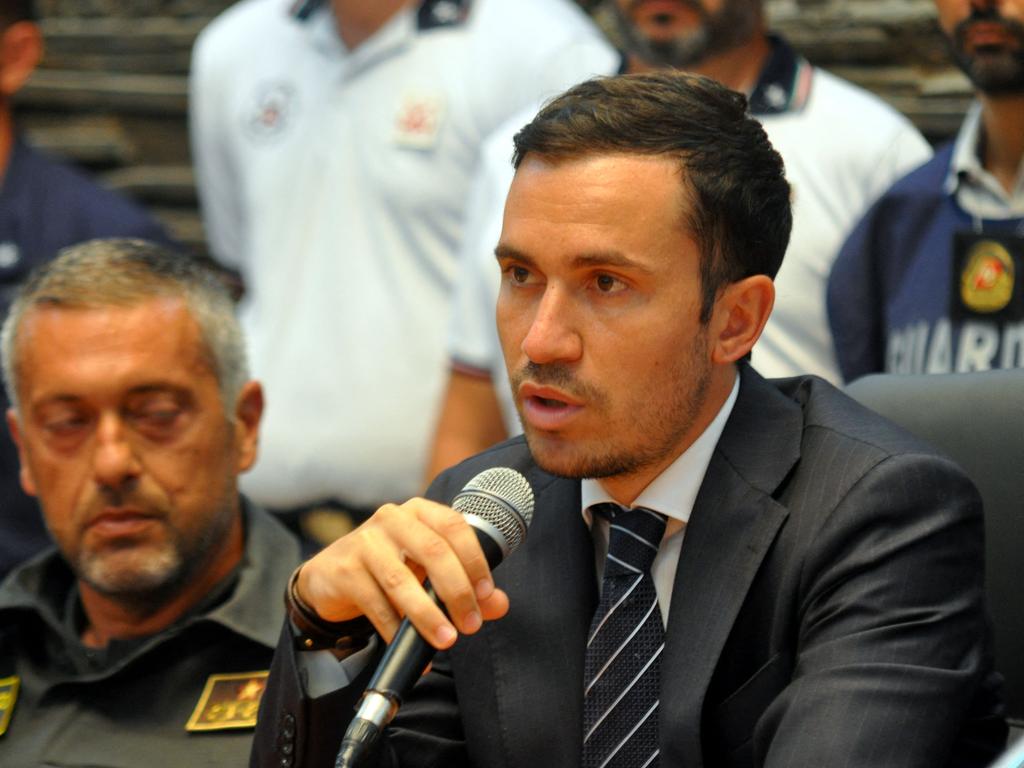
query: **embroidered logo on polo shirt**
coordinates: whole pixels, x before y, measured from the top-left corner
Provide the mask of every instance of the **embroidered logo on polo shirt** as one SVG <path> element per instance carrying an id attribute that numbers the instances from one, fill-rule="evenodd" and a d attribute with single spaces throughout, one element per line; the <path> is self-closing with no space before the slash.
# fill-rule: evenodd
<path id="1" fill-rule="evenodd" d="M 186 725 L 186 731 L 197 732 L 255 727 L 260 700 L 265 689 L 269 670 L 245 673 L 215 674 L 209 677 L 195 709 Z"/>
<path id="2" fill-rule="evenodd" d="M 396 116 L 393 134 L 396 145 L 415 149 L 431 149 L 436 145 L 445 111 L 445 102 L 443 94 L 439 92 L 410 92 L 403 95 Z"/>
<path id="3" fill-rule="evenodd" d="M 20 681 L 19 677 L 13 676 L 0 679 L 0 736 L 6 733 L 9 725 L 17 697 Z"/>
<path id="4" fill-rule="evenodd" d="M 269 140 L 280 136 L 286 129 L 294 112 L 296 100 L 296 93 L 294 87 L 287 83 L 263 83 L 258 89 L 251 105 L 247 110 L 245 117 L 245 126 L 248 133 L 256 139 Z"/>
<path id="5" fill-rule="evenodd" d="M 969 309 L 978 313 L 993 313 L 1004 309 L 1012 298 L 1015 278 L 1014 271 L 1014 261 L 1007 249 L 999 242 L 989 239 L 982 239 L 973 244 L 966 256 L 960 279 L 960 295 L 964 305 Z"/>

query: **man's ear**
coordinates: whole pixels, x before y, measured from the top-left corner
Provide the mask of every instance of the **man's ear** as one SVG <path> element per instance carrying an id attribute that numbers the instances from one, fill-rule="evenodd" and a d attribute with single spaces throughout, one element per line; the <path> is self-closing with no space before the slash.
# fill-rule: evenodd
<path id="1" fill-rule="evenodd" d="M 720 293 L 716 301 L 710 324 L 711 360 L 717 364 L 733 363 L 744 357 L 751 349 L 760 336 L 772 310 L 775 294 L 773 281 L 766 275 L 754 275 L 727 285 Z"/>
<path id="2" fill-rule="evenodd" d="M 0 93 L 7 98 L 13 96 L 23 85 L 35 69 L 43 55 L 43 39 L 38 25 L 30 21 L 20 21 L 9 26 L 0 36 Z"/>
<path id="3" fill-rule="evenodd" d="M 248 381 L 242 388 L 236 401 L 234 413 L 235 418 L 234 425 L 238 450 L 238 462 L 237 469 L 239 473 L 243 472 L 251 468 L 257 457 L 259 426 L 264 406 L 264 398 L 261 384 L 256 381 Z"/>
<path id="4" fill-rule="evenodd" d="M 17 448 L 20 466 L 19 471 L 19 478 L 22 489 L 29 495 L 37 496 L 36 485 L 29 469 L 20 429 L 20 425 L 16 411 L 11 407 L 5 414 L 10 435 Z"/>

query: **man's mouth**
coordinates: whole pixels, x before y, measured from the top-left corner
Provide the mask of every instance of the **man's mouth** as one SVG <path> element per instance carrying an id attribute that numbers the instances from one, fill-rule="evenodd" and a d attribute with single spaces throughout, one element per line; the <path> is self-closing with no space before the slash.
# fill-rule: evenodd
<path id="1" fill-rule="evenodd" d="M 524 383 L 519 389 L 524 419 L 528 426 L 547 431 L 561 429 L 574 416 L 583 409 L 583 402 L 559 390 L 530 383 Z"/>
<path id="2" fill-rule="evenodd" d="M 129 509 L 114 509 L 108 508 L 90 520 L 86 525 L 86 529 L 94 534 L 109 538 L 118 538 L 138 535 L 157 522 L 157 517 L 137 510 Z"/>
<path id="3" fill-rule="evenodd" d="M 534 399 L 541 405 L 545 407 L 557 408 L 562 407 L 568 407 L 568 404 L 562 400 L 551 398 L 535 397 Z"/>
<path id="4" fill-rule="evenodd" d="M 1013 45 L 1015 37 L 1004 25 L 993 22 L 976 22 L 965 29 L 965 39 L 969 47 L 976 49 L 985 49 L 1002 48 Z"/>

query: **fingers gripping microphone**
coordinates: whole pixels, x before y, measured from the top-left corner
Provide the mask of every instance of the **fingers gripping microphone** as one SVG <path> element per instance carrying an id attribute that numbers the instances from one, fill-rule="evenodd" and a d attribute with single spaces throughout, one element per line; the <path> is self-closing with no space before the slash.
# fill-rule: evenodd
<path id="1" fill-rule="evenodd" d="M 402 622 L 380 663 L 346 732 L 336 762 L 336 768 L 353 768 L 369 750 L 383 729 L 395 715 L 403 698 L 413 686 L 436 651 L 417 631 L 406 617 Z M 488 563 L 492 569 L 523 542 L 533 513 L 533 492 L 527 480 L 518 472 L 510 468 L 498 467 L 484 471 L 473 478 L 453 500 L 452 507 L 461 513 L 475 530 Z M 429 594 L 436 600 L 433 589 L 426 583 Z"/>

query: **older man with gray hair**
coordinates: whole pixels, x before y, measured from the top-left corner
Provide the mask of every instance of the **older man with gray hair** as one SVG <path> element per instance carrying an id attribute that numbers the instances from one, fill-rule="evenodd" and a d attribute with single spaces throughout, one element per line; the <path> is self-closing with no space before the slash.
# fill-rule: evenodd
<path id="1" fill-rule="evenodd" d="M 19 452 L 21 486 L 38 500 L 56 547 L 12 572 L 0 587 L 0 760 L 8 768 L 43 765 L 137 766 L 238 765 L 247 754 L 258 703 L 283 612 L 277 599 L 300 556 L 298 542 L 276 522 L 239 496 L 236 477 L 254 463 L 263 399 L 260 383 L 249 380 L 243 341 L 229 297 L 212 272 L 190 259 L 143 240 L 96 240 L 71 248 L 33 274 L 18 293 L 2 331 L 2 363 L 12 408 L 6 418 Z"/>

